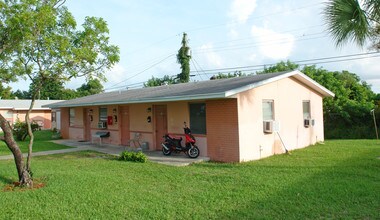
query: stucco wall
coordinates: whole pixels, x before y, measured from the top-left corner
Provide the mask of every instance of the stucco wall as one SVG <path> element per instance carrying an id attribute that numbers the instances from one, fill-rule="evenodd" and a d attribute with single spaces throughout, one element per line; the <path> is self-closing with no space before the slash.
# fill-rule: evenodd
<path id="1" fill-rule="evenodd" d="M 212 100 L 206 101 L 206 112 L 207 134 L 207 154 L 211 160 L 225 162 L 235 162 L 239 161 L 239 133 L 238 118 L 237 99 L 225 99 L 223 100 Z"/>
<path id="2" fill-rule="evenodd" d="M 190 123 L 189 114 L 189 107 L 188 102 L 172 102 L 174 103 L 169 103 L 167 104 L 168 124 L 168 133 L 179 134 L 183 134 L 184 132 L 183 128 L 184 126 L 183 122 L 185 122 L 191 127 Z"/>
<path id="3" fill-rule="evenodd" d="M 30 115 L 30 119 L 33 121 L 37 122 L 41 127 L 41 129 L 50 129 L 52 128 L 51 119 L 51 110 L 33 110 Z M 19 110 L 5 109 L 1 109 L 0 112 L 5 118 L 7 120 L 12 124 L 16 122 L 18 120 L 24 123 L 27 110 Z"/>
<path id="4" fill-rule="evenodd" d="M 263 124 L 262 101 L 265 99 L 274 100 L 274 114 L 275 120 L 280 126 L 279 132 L 287 149 L 290 150 L 305 147 L 320 141 L 324 141 L 323 126 L 323 118 L 322 99 L 321 95 L 310 90 L 293 78 L 288 78 L 238 94 L 239 116 L 240 157 L 240 161 L 244 161 L 253 160 L 284 152 L 279 136 L 274 132 L 271 134 L 264 134 L 263 129 Z M 303 113 L 302 102 L 305 100 L 310 100 L 311 110 L 311 118 L 315 119 L 315 126 L 311 126 L 305 129 L 303 122 Z"/>
<path id="5" fill-rule="evenodd" d="M 63 139 L 70 139 L 69 132 L 69 108 L 62 108 L 60 109 L 61 113 L 61 135 Z"/>
<path id="6" fill-rule="evenodd" d="M 153 121 L 149 123 L 147 121 L 147 117 L 152 115 L 152 112 L 148 112 L 148 108 L 152 108 L 152 104 L 135 104 L 129 106 L 130 120 L 130 129 L 131 131 L 140 132 L 152 132 L 153 128 Z"/>
<path id="7" fill-rule="evenodd" d="M 13 112 L 13 110 L 9 109 L 0 109 L 0 115 L 1 113 L 3 117 L 12 124 L 15 122 Z"/>

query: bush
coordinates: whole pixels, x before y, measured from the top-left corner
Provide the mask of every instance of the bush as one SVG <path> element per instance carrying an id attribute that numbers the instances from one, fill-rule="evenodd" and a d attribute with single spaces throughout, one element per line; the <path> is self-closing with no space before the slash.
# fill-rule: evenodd
<path id="1" fill-rule="evenodd" d="M 119 160 L 126 161 L 138 162 L 143 163 L 147 162 L 147 156 L 141 152 L 135 152 L 127 151 L 123 151 L 120 155 Z"/>
<path id="2" fill-rule="evenodd" d="M 17 141 L 24 141 L 28 135 L 28 129 L 27 124 L 26 122 L 22 122 L 18 120 L 14 123 L 13 128 L 13 134 L 14 134 Z M 37 123 L 33 121 L 31 124 L 32 132 L 33 132 L 40 129 L 39 125 Z"/>

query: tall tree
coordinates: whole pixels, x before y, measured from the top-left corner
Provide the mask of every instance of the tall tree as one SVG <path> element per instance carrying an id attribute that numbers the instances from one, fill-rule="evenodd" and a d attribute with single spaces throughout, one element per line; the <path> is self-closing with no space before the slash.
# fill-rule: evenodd
<path id="1" fill-rule="evenodd" d="M 152 76 L 151 80 L 150 78 L 145 84 L 144 82 L 144 87 L 152 87 L 164 85 L 176 84 L 177 82 L 177 81 L 168 75 L 166 75 L 162 78 L 156 78 Z"/>
<path id="2" fill-rule="evenodd" d="M 236 71 L 233 73 L 225 73 L 227 74 L 221 73 L 216 74 L 218 75 L 213 75 L 210 79 L 210 80 L 221 79 L 231 78 L 245 76 L 247 75 L 245 74 L 240 71 Z"/>
<path id="3" fill-rule="evenodd" d="M 45 100 L 47 99 L 58 100 L 62 100 L 62 90 L 64 90 L 63 81 L 54 79 L 55 78 L 46 78 L 38 93 L 36 94 L 36 98 Z M 29 94 L 34 94 L 34 90 L 35 92 L 37 90 L 36 86 L 37 86 L 41 83 L 31 83 L 29 87 Z"/>
<path id="4" fill-rule="evenodd" d="M 31 99 L 31 97 L 28 91 L 23 91 L 19 89 L 17 91 L 13 92 L 12 93 L 12 98 L 21 99 Z"/>
<path id="5" fill-rule="evenodd" d="M 12 138 L 12 134 L 8 127 L 9 125 L 0 114 L 0 125 L 4 132 L 5 140 L 8 147 L 14 155 L 21 185 L 32 185 L 32 180 L 30 176 L 31 170 L 31 156 L 34 137 L 32 131 L 29 116 L 37 96 L 47 81 L 54 79 L 58 82 L 65 82 L 73 78 L 83 76 L 90 79 L 94 77 L 104 79 L 103 73 L 119 61 L 119 47 L 109 44 L 108 30 L 106 22 L 102 18 L 86 17 L 81 29 L 77 29 L 75 19 L 64 5 L 65 0 L 8 0 L 0 2 L 0 12 L 1 37 L 0 52 L 1 64 L 0 75 L 8 77 L 10 72 L 14 76 L 18 76 L 29 79 L 33 85 L 33 91 L 31 91 L 31 104 L 26 119 L 30 138 L 27 161 L 25 167 L 18 145 Z"/>
<path id="6" fill-rule="evenodd" d="M 90 79 L 87 83 L 80 85 L 82 86 L 77 89 L 77 96 L 80 97 L 96 94 L 103 92 L 103 86 L 99 80 L 97 79 Z"/>
<path id="7" fill-rule="evenodd" d="M 255 73 L 260 74 L 261 74 L 277 72 L 281 72 L 286 71 L 295 70 L 299 68 L 299 65 L 288 60 L 286 62 L 282 61 L 272 66 L 266 67 L 268 66 L 265 66 L 263 71 L 259 71 Z"/>
<path id="8" fill-rule="evenodd" d="M 2 84 L 0 80 L 0 99 L 9 99 L 13 96 L 12 95 L 11 87 L 8 86 L 4 87 L 3 84 L 3 82 Z"/>
<path id="9" fill-rule="evenodd" d="M 374 48 L 380 49 L 379 33 L 380 34 L 380 0 L 363 0 L 360 5 L 359 0 L 329 0 L 327 3 L 323 13 L 325 18 L 325 22 L 327 25 L 329 33 L 331 34 L 335 41 L 337 46 L 341 46 L 347 42 L 352 41 L 363 47 L 368 39 L 372 39 Z"/>
<path id="10" fill-rule="evenodd" d="M 181 48 L 179 50 L 177 56 L 177 60 L 179 64 L 180 62 L 181 67 L 181 71 L 182 70 L 180 74 L 178 74 L 179 81 L 180 83 L 184 83 L 189 82 L 190 78 L 190 63 L 191 55 L 190 48 L 188 45 L 187 33 L 183 33 L 182 44 Z"/>

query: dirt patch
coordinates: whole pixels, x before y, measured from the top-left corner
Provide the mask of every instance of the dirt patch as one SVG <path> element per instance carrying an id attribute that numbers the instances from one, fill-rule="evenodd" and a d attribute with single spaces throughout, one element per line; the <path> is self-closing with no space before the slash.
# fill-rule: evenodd
<path id="1" fill-rule="evenodd" d="M 14 182 L 11 184 L 6 184 L 2 190 L 4 192 L 16 192 L 32 190 L 36 190 L 42 188 L 46 186 L 46 183 L 40 179 L 34 179 L 33 182 L 33 187 L 21 187 L 19 182 Z"/>

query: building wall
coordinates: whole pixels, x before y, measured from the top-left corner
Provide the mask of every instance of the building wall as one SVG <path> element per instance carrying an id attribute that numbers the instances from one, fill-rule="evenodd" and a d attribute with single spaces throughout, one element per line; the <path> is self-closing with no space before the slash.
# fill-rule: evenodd
<path id="1" fill-rule="evenodd" d="M 9 109 L 0 109 L 0 115 L 1 113 L 3 117 L 11 124 L 13 124 L 15 122 L 13 116 L 13 110 Z"/>
<path id="2" fill-rule="evenodd" d="M 212 100 L 206 101 L 206 113 L 207 135 L 207 154 L 211 160 L 215 161 L 228 162 L 235 162 L 239 161 L 239 135 L 238 114 L 237 99 L 225 99 L 223 100 Z"/>
<path id="3" fill-rule="evenodd" d="M 168 122 L 168 133 L 177 134 L 183 134 L 184 132 L 183 127 L 184 129 L 184 123 L 185 121 L 190 128 L 191 128 L 189 114 L 189 106 L 188 102 L 173 102 L 167 104 Z"/>
<path id="4" fill-rule="evenodd" d="M 184 123 L 184 122 L 191 128 L 189 110 L 189 102 L 184 101 L 182 102 L 175 102 L 167 103 L 168 123 L 168 133 L 174 135 L 178 137 L 182 137 L 183 141 L 182 142 L 182 146 L 185 146 Z M 195 134 L 193 134 L 196 140 L 196 144 L 198 147 L 200 151 L 200 156 L 207 156 L 207 135 Z"/>
<path id="5" fill-rule="evenodd" d="M 41 127 L 41 129 L 50 129 L 52 128 L 51 119 L 51 110 L 33 110 L 30 115 L 30 119 L 33 121 L 37 122 Z M 24 122 L 27 111 L 28 110 L 19 110 L 5 109 L 1 109 L 0 112 L 10 123 L 11 124 L 13 124 L 19 120 L 20 122 Z"/>
<path id="6" fill-rule="evenodd" d="M 156 103 L 149 103 L 147 104 L 138 104 L 126 105 L 129 109 L 129 130 L 130 138 L 133 139 L 136 133 L 141 133 L 141 142 L 147 142 L 150 150 L 155 150 L 156 140 L 154 134 L 154 128 L 153 107 Z M 89 106 L 85 108 L 91 109 L 92 122 L 90 122 L 91 132 L 91 136 L 97 132 L 103 130 L 110 131 L 110 137 L 102 139 L 102 143 L 107 144 L 121 145 L 120 122 L 121 116 L 119 110 L 121 106 L 115 105 L 107 106 L 107 115 L 112 116 L 114 120 L 112 125 L 108 125 L 106 129 L 102 129 L 98 128 L 99 116 L 99 106 Z M 184 140 L 183 122 L 187 122 L 189 126 L 189 113 L 188 102 L 174 102 L 170 103 L 159 103 L 159 105 L 167 105 L 167 129 L 168 133 L 183 137 Z M 84 117 L 88 117 L 83 114 L 84 110 L 84 107 L 75 107 L 75 124 L 69 127 L 69 108 L 61 108 L 61 119 L 62 137 L 68 139 L 76 139 L 80 140 L 84 139 L 85 128 Z M 201 152 L 201 156 L 207 156 L 207 139 L 205 135 L 194 135 L 196 138 L 198 146 Z M 148 123 L 148 117 L 152 120 Z M 98 139 L 94 139 L 94 142 L 98 142 Z M 118 117 L 116 122 L 114 116 Z"/>
<path id="7" fill-rule="evenodd" d="M 83 109 L 82 107 L 73 108 L 75 109 L 75 117 L 74 124 L 72 125 L 70 125 L 70 131 L 69 135 L 71 139 L 84 140 L 84 138 L 85 140 L 83 126 L 84 128 L 83 119 L 84 115 L 83 113 Z"/>
<path id="8" fill-rule="evenodd" d="M 63 139 L 72 139 L 69 134 L 70 127 L 69 124 L 69 108 L 62 108 L 60 109 L 61 113 L 61 135 Z"/>
<path id="9" fill-rule="evenodd" d="M 285 152 L 284 148 L 279 137 L 280 135 L 287 149 L 290 150 L 301 148 L 314 144 L 318 141 L 324 141 L 323 121 L 322 96 L 310 90 L 293 78 L 288 78 L 238 94 L 239 115 L 240 161 L 245 161 L 258 159 Z M 274 100 L 274 115 L 276 123 L 279 124 L 279 136 L 276 132 L 269 134 L 263 133 L 263 124 L 262 101 L 265 99 Z M 315 126 L 311 126 L 307 128 L 304 127 L 302 102 L 310 99 L 311 111 L 311 118 L 315 119 Z"/>

